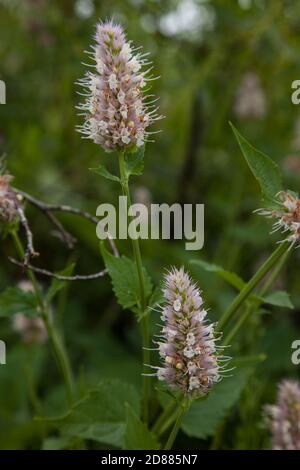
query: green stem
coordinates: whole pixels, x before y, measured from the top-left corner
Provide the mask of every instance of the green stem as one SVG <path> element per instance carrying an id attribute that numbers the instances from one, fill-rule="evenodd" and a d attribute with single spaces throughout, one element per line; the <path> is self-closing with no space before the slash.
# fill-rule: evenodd
<path id="1" fill-rule="evenodd" d="M 291 252 L 291 250 L 287 250 L 283 255 L 274 269 L 269 276 L 261 290 L 259 294 L 259 296 L 263 297 L 267 293 L 274 282 L 278 276 L 282 268 L 285 263 Z"/>
<path id="2" fill-rule="evenodd" d="M 38 396 L 35 383 L 32 375 L 32 371 L 30 369 L 27 364 L 24 368 L 25 375 L 27 380 L 29 395 L 30 400 L 32 404 L 34 411 L 37 415 L 42 415 L 42 406 Z"/>
<path id="3" fill-rule="evenodd" d="M 161 427 L 157 433 L 158 436 L 162 436 L 171 426 L 175 421 L 176 421 L 178 412 L 177 409 L 167 418 L 166 419 L 161 426 Z"/>
<path id="4" fill-rule="evenodd" d="M 159 436 L 165 431 L 165 424 L 169 418 L 169 417 L 173 412 L 176 408 L 176 404 L 175 400 L 172 400 L 169 404 L 163 411 L 160 415 L 155 423 L 152 428 L 152 432 L 153 432 Z"/>
<path id="5" fill-rule="evenodd" d="M 148 313 L 144 315 L 147 305 L 147 301 L 145 293 L 145 284 L 143 270 L 141 253 L 139 241 L 138 239 L 132 239 L 132 247 L 136 265 L 139 282 L 140 292 L 140 303 L 141 325 L 143 345 L 143 418 L 147 423 L 149 416 L 148 405 L 149 407 L 150 389 L 150 381 L 149 377 L 146 377 L 147 371 L 147 366 L 150 362 L 149 339 L 150 335 L 149 330 L 149 318 Z M 131 206 L 131 199 L 128 181 L 125 168 L 124 152 L 119 152 L 119 165 L 122 189 L 123 191 L 123 195 L 127 197 L 127 206 Z"/>
<path id="6" fill-rule="evenodd" d="M 73 398 L 73 377 L 67 355 L 58 333 L 52 321 L 48 305 L 44 302 L 40 287 L 33 272 L 27 269 L 26 273 L 33 287 L 37 303 L 40 309 L 41 317 L 44 322 L 58 365 L 62 373 L 65 385 L 67 398 L 70 405 L 72 404 Z M 14 231 L 12 234 L 16 249 L 21 260 L 24 259 L 24 249 L 18 234 Z"/>
<path id="7" fill-rule="evenodd" d="M 209 450 L 218 450 L 220 446 L 222 439 L 223 433 L 225 426 L 224 421 L 217 429 L 213 438 L 210 445 Z"/>
<path id="8" fill-rule="evenodd" d="M 230 331 L 226 336 L 223 341 L 222 345 L 226 346 L 230 344 L 242 326 L 247 320 L 251 314 L 253 309 L 252 308 L 250 304 L 247 304 L 245 308 L 244 313 L 240 316 L 238 320 Z"/>
<path id="9" fill-rule="evenodd" d="M 166 444 L 164 448 L 164 450 L 171 450 L 172 448 L 178 433 L 180 429 L 183 418 L 186 412 L 189 407 L 189 403 L 183 401 L 179 409 L 175 423 L 172 429 Z"/>
<path id="10" fill-rule="evenodd" d="M 61 337 L 50 319 L 47 313 L 43 318 L 53 349 L 54 354 L 56 358 L 57 363 L 61 371 L 64 380 L 68 402 L 71 406 L 73 402 L 73 394 L 74 390 L 73 381 L 73 377 L 71 369 L 65 348 L 62 341 Z"/>
<path id="11" fill-rule="evenodd" d="M 233 339 L 239 331 L 243 325 L 252 314 L 252 313 L 256 311 L 263 302 L 263 299 L 254 305 L 249 304 L 245 309 L 244 313 L 240 317 L 231 330 L 225 338 L 222 344 L 225 346 L 231 343 Z M 264 285 L 258 294 L 259 297 L 263 298 L 269 290 L 273 283 L 276 279 L 291 251 L 286 251 L 281 257 L 278 263 L 275 267 L 266 281 Z"/>
<path id="12" fill-rule="evenodd" d="M 258 284 L 262 279 L 270 270 L 276 263 L 281 256 L 287 251 L 291 243 L 285 242 L 280 244 L 277 248 L 255 274 L 236 297 L 228 308 L 224 313 L 219 322 L 218 327 L 218 331 L 223 331 L 228 322 L 249 296 Z"/>

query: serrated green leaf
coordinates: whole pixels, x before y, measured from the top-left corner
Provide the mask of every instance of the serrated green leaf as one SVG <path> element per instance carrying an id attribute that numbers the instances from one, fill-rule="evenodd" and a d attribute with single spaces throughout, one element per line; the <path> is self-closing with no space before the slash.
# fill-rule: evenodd
<path id="1" fill-rule="evenodd" d="M 126 424 L 124 440 L 124 450 L 160 450 L 160 445 L 155 436 L 148 428 L 140 419 L 130 405 L 126 402 Z"/>
<path id="2" fill-rule="evenodd" d="M 126 415 L 125 402 L 131 406 L 135 413 L 139 414 L 139 396 L 133 386 L 118 380 L 108 380 L 102 382 L 96 387 L 88 392 L 85 397 L 72 407 L 64 416 L 57 418 L 51 418 L 50 421 L 55 422 L 61 430 L 63 435 L 74 436 L 99 442 L 118 447 L 122 447 L 124 442 L 124 436 L 126 425 Z"/>
<path id="3" fill-rule="evenodd" d="M 57 279 L 53 279 L 51 284 L 48 290 L 46 297 L 47 302 L 50 303 L 58 292 L 64 288 L 68 283 L 68 281 L 59 280 Z M 57 273 L 63 276 L 71 276 L 73 273 L 75 265 L 75 263 L 73 263 L 65 269 Z"/>
<path id="4" fill-rule="evenodd" d="M 235 273 L 226 270 L 220 266 L 201 260 L 191 260 L 190 263 L 201 267 L 205 270 L 209 272 L 213 272 L 220 276 L 220 277 L 239 290 L 243 289 L 245 283 L 242 278 Z"/>
<path id="5" fill-rule="evenodd" d="M 137 270 L 134 262 L 130 259 L 124 256 L 116 257 L 109 253 L 105 248 L 103 242 L 101 245 L 101 252 L 107 269 L 111 278 L 114 292 L 120 305 L 124 308 L 130 308 L 138 304 L 140 299 L 140 290 Z M 145 269 L 143 269 L 145 285 L 145 293 L 146 297 L 150 297 L 152 290 L 152 283 L 150 278 Z"/>
<path id="6" fill-rule="evenodd" d="M 27 316 L 33 317 L 39 315 L 38 307 L 36 299 L 33 293 L 24 291 L 22 289 L 15 287 L 10 287 L 0 294 L 0 317 L 6 317 L 11 316 L 15 314 L 22 313 Z"/>
<path id="7" fill-rule="evenodd" d="M 255 366 L 264 358 L 262 357 L 245 358 L 231 362 L 230 367 L 236 367 L 231 373 L 233 377 L 225 378 L 218 384 L 216 384 L 206 399 L 201 399 L 194 402 L 184 418 L 182 428 L 187 435 L 202 439 L 206 438 L 214 434 L 223 419 L 227 416 L 231 409 L 237 402 Z"/>
<path id="8" fill-rule="evenodd" d="M 100 175 L 109 180 L 117 182 L 120 182 L 120 178 L 118 176 L 114 175 L 107 170 L 105 166 L 101 164 L 94 168 L 90 168 L 90 172 L 91 171 L 99 175 Z"/>
<path id="9" fill-rule="evenodd" d="M 275 197 L 282 189 L 281 173 L 276 163 L 268 156 L 251 145 L 239 132 L 234 126 L 230 123 L 232 129 L 244 156 L 255 178 L 256 178 L 260 185 L 263 196 L 267 203 L 272 205 L 276 205 Z"/>
<path id="10" fill-rule="evenodd" d="M 125 154 L 125 166 L 126 176 L 128 177 L 131 175 L 141 175 L 143 171 L 144 167 L 144 159 L 145 147 L 144 145 L 140 147 L 139 147 L 133 151 L 127 152 Z"/>
<path id="11" fill-rule="evenodd" d="M 263 298 L 263 302 L 272 305 L 280 307 L 284 307 L 292 309 L 294 308 L 294 306 L 292 302 L 288 293 L 284 291 L 276 291 Z"/>

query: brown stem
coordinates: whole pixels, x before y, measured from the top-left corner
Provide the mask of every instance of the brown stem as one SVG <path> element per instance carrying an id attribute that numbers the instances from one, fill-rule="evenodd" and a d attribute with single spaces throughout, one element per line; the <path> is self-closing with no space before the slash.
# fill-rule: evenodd
<path id="1" fill-rule="evenodd" d="M 45 210 L 45 214 L 53 225 L 58 231 L 58 233 L 62 241 L 66 244 L 69 249 L 73 249 L 77 241 L 77 239 L 67 231 L 53 213 L 47 210 L 46 212 Z"/>
<path id="2" fill-rule="evenodd" d="M 47 270 L 33 266 L 29 263 L 25 264 L 25 262 L 20 262 L 15 259 L 11 257 L 8 257 L 9 261 L 13 264 L 22 268 L 25 270 L 29 270 L 45 276 L 54 278 L 58 280 L 67 281 L 73 281 L 92 280 L 100 278 L 107 274 L 107 270 L 105 269 L 99 272 L 93 274 L 85 275 L 66 276 L 57 274 Z"/>
<path id="3" fill-rule="evenodd" d="M 23 209 L 22 209 L 20 205 L 17 209 L 17 211 L 19 215 L 21 224 L 23 227 L 25 231 L 27 243 L 24 259 L 24 264 L 27 265 L 31 257 L 35 257 L 40 255 L 35 250 L 33 246 L 33 236 Z"/>
<path id="4" fill-rule="evenodd" d="M 57 222 L 60 224 L 56 219 L 54 223 L 53 216 L 49 218 L 49 213 L 57 211 L 60 212 L 72 213 L 86 219 L 87 220 L 94 224 L 98 224 L 99 220 L 96 216 L 94 216 L 88 212 L 68 205 L 51 204 L 45 203 L 32 196 L 27 193 L 16 188 L 14 188 L 15 192 L 20 195 L 30 203 L 41 211 L 46 214 L 53 224 L 58 228 Z M 119 256 L 118 251 L 112 237 L 108 237 L 108 241 L 115 256 Z"/>

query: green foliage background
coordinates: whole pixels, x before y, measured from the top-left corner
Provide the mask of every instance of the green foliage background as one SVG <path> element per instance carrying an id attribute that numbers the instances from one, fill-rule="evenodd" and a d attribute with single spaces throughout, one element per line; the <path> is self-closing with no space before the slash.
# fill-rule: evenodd
<path id="1" fill-rule="evenodd" d="M 100 202 L 116 202 L 118 194 L 116 183 L 101 178 L 87 169 L 104 163 L 113 171 L 117 172 L 117 162 L 90 141 L 82 140 L 75 130 L 80 121 L 75 108 L 79 101 L 75 81 L 85 73 L 85 51 L 90 43 L 96 20 L 112 17 L 123 24 L 134 43 L 151 52 L 155 74 L 161 77 L 153 86 L 155 94 L 159 95 L 161 112 L 167 117 L 157 125 L 163 132 L 155 137 L 157 142 L 147 145 L 144 176 L 132 178 L 133 189 L 147 188 L 152 202 L 176 202 L 205 203 L 205 246 L 201 252 L 186 252 L 182 241 L 145 241 L 142 245 L 145 264 L 156 284 L 160 282 L 163 268 L 184 264 L 198 281 L 213 319 L 217 319 L 234 296 L 235 290 L 215 274 L 188 262 L 192 259 L 213 262 L 248 279 L 274 248 L 278 235 L 269 236 L 270 224 L 252 211 L 262 205 L 257 183 L 248 170 L 228 123 L 232 121 L 247 139 L 275 160 L 283 170 L 285 187 L 298 191 L 300 168 L 299 149 L 295 148 L 295 127 L 300 115 L 298 107 L 291 103 L 291 82 L 300 78 L 300 6 L 293 0 L 196 1 L 204 26 L 170 34 L 164 26 L 169 15 L 176 11 L 181 2 L 176 0 L 119 0 L 87 1 L 0 0 L 0 77 L 7 85 L 7 105 L 0 105 L 0 154 L 5 153 L 16 186 L 48 202 L 68 203 L 94 213 Z M 199 411 L 199 425 L 188 416 L 176 445 L 180 448 L 197 448 L 252 449 L 269 447 L 269 438 L 262 421 L 262 405 L 274 401 L 277 382 L 284 377 L 299 377 L 299 367 L 291 365 L 291 342 L 300 337 L 299 251 L 295 250 L 277 282 L 276 290 L 289 290 L 295 310 L 269 306 L 268 311 L 251 319 L 233 344 L 230 354 L 235 356 L 265 353 L 268 357 L 247 378 L 236 376 L 237 398 L 231 407 L 222 409 L 222 418 L 214 429 L 214 439 L 203 430 Z M 124 380 L 139 389 L 141 380 L 140 335 L 134 316 L 117 305 L 108 277 L 101 280 L 72 284 L 58 294 L 58 315 L 62 317 L 68 350 L 82 391 L 104 379 Z M 26 346 L 12 328 L 10 319 L 1 319 L 0 338 L 7 342 L 7 366 L 0 366 L 0 448 L 52 448 L 61 444 L 54 431 L 50 441 L 47 424 L 31 419 L 38 414 L 58 415 L 65 411 L 64 394 L 52 355 L 47 346 Z M 62 243 L 50 234 L 50 227 L 40 213 L 28 206 L 28 214 L 40 257 L 39 264 L 57 272 L 75 260 L 77 272 L 97 272 L 103 265 L 94 228 L 79 218 L 68 216 L 60 218 L 79 241 L 74 253 L 68 253 Z M 266 114 L 260 118 L 239 119 L 233 111 L 235 96 L 243 75 L 254 71 L 260 78 L 266 99 Z M 9 263 L 7 256 L 15 254 L 11 240 L 1 241 L 0 289 L 17 285 L 24 275 Z M 88 441 L 91 448 L 113 447 L 113 441 L 98 443 Z M 122 242 L 117 245 L 123 253 L 130 255 L 129 244 Z M 153 333 L 158 322 L 158 314 L 152 313 Z M 136 408 L 126 412 L 137 420 Z"/>

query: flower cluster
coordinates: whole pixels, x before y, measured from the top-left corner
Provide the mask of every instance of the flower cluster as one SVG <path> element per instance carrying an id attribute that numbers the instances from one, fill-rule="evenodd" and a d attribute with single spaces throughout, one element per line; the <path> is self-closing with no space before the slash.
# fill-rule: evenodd
<path id="1" fill-rule="evenodd" d="M 29 317 L 20 312 L 14 315 L 13 322 L 13 330 L 20 334 L 23 340 L 27 344 L 42 344 L 47 340 L 48 336 L 45 325 L 43 321 L 40 317 Z M 32 292 L 33 288 L 32 284 L 28 281 L 25 280 L 18 283 L 19 288 L 25 292 Z"/>
<path id="2" fill-rule="evenodd" d="M 30 318 L 21 313 L 14 315 L 14 320 L 13 327 L 16 332 L 20 333 L 22 337 L 24 342 L 28 344 L 41 344 L 45 342 L 47 338 L 47 333 L 42 319 L 38 317 L 34 318 Z"/>
<path id="3" fill-rule="evenodd" d="M 18 219 L 18 212 L 19 202 L 16 194 L 13 190 L 10 185 L 12 178 L 10 175 L 0 175 L 0 223 L 12 223 Z"/>
<path id="4" fill-rule="evenodd" d="M 300 200 L 296 196 L 289 192 L 280 192 L 278 195 L 278 200 L 282 208 L 272 210 L 264 209 L 260 209 L 257 211 L 259 214 L 267 217 L 277 219 L 273 226 L 274 229 L 273 232 L 280 230 L 284 233 L 287 233 L 288 235 L 285 240 L 294 243 L 299 244 L 300 240 Z"/>
<path id="5" fill-rule="evenodd" d="M 159 352 L 163 362 L 163 366 L 158 368 L 157 375 L 159 379 L 163 380 L 174 389 L 179 389 L 192 398 L 198 397 L 206 394 L 213 385 L 220 380 L 225 364 L 221 367 L 222 360 L 226 362 L 227 358 L 220 356 L 217 352 L 216 339 L 214 333 L 214 324 L 208 324 L 205 320 L 207 313 L 203 306 L 203 301 L 199 289 L 192 281 L 188 274 L 182 269 L 173 268 L 165 277 L 164 295 L 166 303 L 163 308 L 161 318 L 165 325 L 162 330 L 162 341 L 157 342 Z"/>
<path id="6" fill-rule="evenodd" d="M 149 64 L 145 58 L 146 54 L 137 53 L 132 47 L 131 42 L 127 41 L 122 27 L 111 22 L 98 23 L 95 37 L 96 45 L 92 46 L 91 56 L 95 63 L 96 73 L 89 72 L 78 83 L 84 87 L 86 100 L 79 108 L 84 111 L 84 123 L 79 129 L 85 136 L 101 146 L 108 152 L 121 149 L 127 147 L 142 146 L 147 138 L 148 132 L 145 131 L 151 123 L 160 117 L 156 114 L 157 109 L 153 101 L 146 103 L 143 88 L 152 77 L 148 77 L 149 70 L 143 70 L 144 66 Z"/>
<path id="7" fill-rule="evenodd" d="M 300 388 L 297 383 L 289 380 L 284 380 L 279 385 L 277 400 L 277 404 L 272 406 L 267 406 L 266 410 L 269 416 L 269 425 L 272 436 L 272 446 L 273 450 L 300 450 Z"/>

